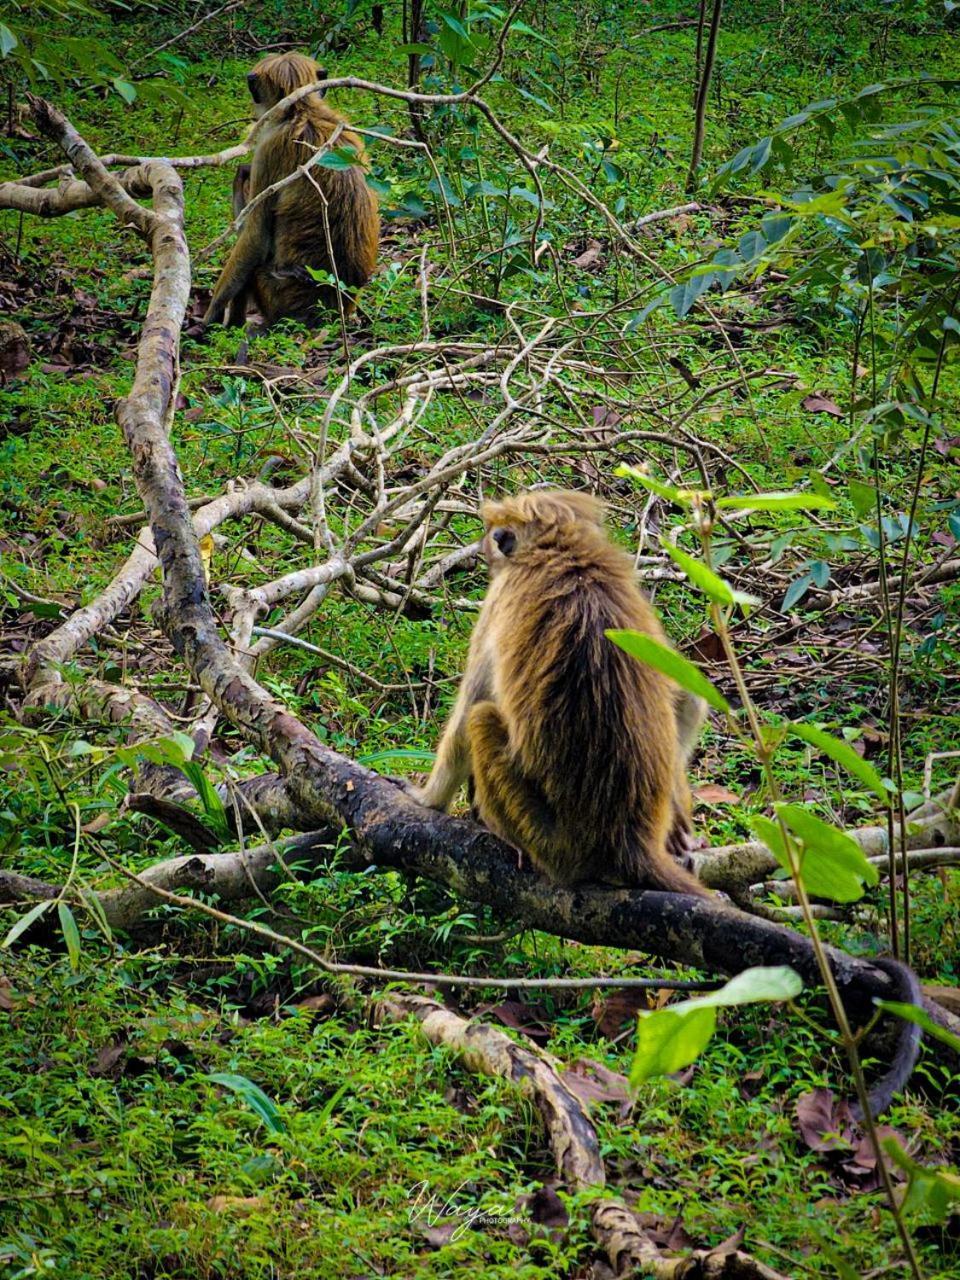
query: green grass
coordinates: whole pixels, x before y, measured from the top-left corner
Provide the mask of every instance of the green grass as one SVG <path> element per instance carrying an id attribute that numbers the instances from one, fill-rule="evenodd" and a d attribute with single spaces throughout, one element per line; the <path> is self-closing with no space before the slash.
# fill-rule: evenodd
<path id="1" fill-rule="evenodd" d="M 59 954 L 18 948 L 3 954 L 0 1018 L 0 1275 L 151 1280 L 347 1276 L 586 1276 L 593 1260 L 582 1196 L 564 1233 L 531 1226 L 518 1202 L 553 1176 L 539 1120 L 508 1084 L 474 1078 L 410 1027 L 366 1027 L 343 1011 L 296 1009 L 318 980 L 302 962 L 255 952 L 233 932 L 164 907 L 150 920 L 148 941 L 104 943 L 86 917 L 78 973 Z M 36 360 L 0 393 L 0 529 L 2 621 L 16 644 L 104 588 L 130 545 L 109 517 L 141 509 L 112 407 L 129 385 L 133 349 L 149 290 L 148 255 L 108 214 L 89 211 L 46 223 L 0 213 L 1 277 L 16 280 Z M 823 1239 L 862 1276 L 888 1267 L 898 1246 L 876 1193 L 855 1193 L 831 1159 L 806 1150 L 793 1113 L 797 1096 L 819 1084 L 844 1094 L 850 1085 L 831 1038 L 784 1010 L 736 1011 L 687 1078 L 645 1084 L 630 1112 L 607 1103 L 595 1111 L 611 1187 L 669 1226 L 678 1216 L 693 1244 L 715 1245 L 747 1224 L 745 1248 L 786 1274 L 832 1274 Z M 682 201 L 691 126 L 692 30 L 640 35 L 646 24 L 689 14 L 672 0 L 651 14 L 637 6 L 551 13 L 548 41 L 518 37 L 488 98 L 534 151 L 545 144 L 625 220 Z M 514 199 L 507 229 L 521 244 L 505 278 L 471 260 L 503 243 L 503 205 L 454 204 L 457 263 L 441 235 L 428 167 L 385 141 L 372 147 L 375 177 L 387 183 L 382 271 L 364 293 L 364 345 L 410 342 L 421 333 L 415 278 L 423 243 L 442 280 L 556 316 L 619 305 L 621 328 L 651 299 L 654 275 L 611 252 L 602 219 L 555 182 L 546 224 L 560 266 L 535 272 L 521 255 L 534 210 Z M 875 5 L 848 0 L 804 23 L 805 5 L 777 20 L 747 0 L 728 7 L 707 128 L 708 171 L 808 102 L 888 77 L 960 70 L 958 42 L 932 36 L 920 13 L 878 18 Z M 738 331 L 734 350 L 743 370 L 785 370 L 793 381 L 744 395 L 736 385 L 696 412 L 690 429 L 725 448 L 763 490 L 808 483 L 849 440 L 848 420 L 807 411 L 802 400 L 813 390 L 847 404 L 853 331 L 827 286 L 778 297 L 761 282 L 713 302 Z M 335 869 L 287 886 L 276 898 L 306 940 L 346 961 L 495 975 L 643 973 L 642 958 L 527 933 L 489 942 L 506 924 L 436 888 L 389 874 L 351 875 Z M 257 674 L 324 741 L 353 756 L 433 747 L 463 661 L 472 616 L 445 606 L 418 622 L 332 595 L 305 636 L 386 682 L 446 678 L 428 708 L 407 693 L 381 694 L 297 649 L 279 650 Z M 140 868 L 184 848 L 141 816 L 116 813 L 129 779 L 117 760 L 71 752 L 72 741 L 119 744 L 95 725 L 4 727 L 0 846 L 4 867 L 62 882 L 73 856 L 73 801 L 85 823 L 110 820 L 79 843 L 80 882 L 112 884 L 103 854 Z M 882 665 L 825 666 L 823 646 L 849 643 L 841 619 L 863 625 L 864 611 L 821 611 L 808 600 L 794 610 L 798 628 L 760 616 L 740 625 L 749 682 L 764 716 L 792 715 L 860 731 L 873 764 L 885 762 L 886 678 Z M 172 72 L 188 100 L 122 102 L 68 87 L 58 101 L 100 150 L 189 154 L 231 144 L 245 127 L 247 50 L 201 28 Z M 213 494 L 281 453 L 281 478 L 298 467 L 260 378 L 235 368 L 237 335 L 215 332 L 206 344 L 184 339 L 182 402 L 173 433 L 189 495 Z M 907 632 L 903 686 L 905 785 L 921 790 L 925 757 L 960 742 L 958 585 L 934 595 Z M 866 472 L 855 450 L 833 466 L 840 509 L 824 527 L 796 513 L 751 520 L 745 545 L 718 532 L 717 565 L 764 585 L 765 559 L 794 576 L 806 561 L 824 558 L 845 583 L 874 562 L 847 486 Z M 707 385 L 735 379 L 729 353 L 694 311 L 683 325 L 661 310 L 646 327 L 616 339 L 643 392 L 664 380 L 664 355 L 677 357 Z M 714 844 L 740 839 L 765 801 L 756 760 L 719 722 L 706 733 L 692 781 L 725 785 L 742 803 L 701 807 L 697 822 Z M 759 180 L 731 201 L 700 193 L 702 211 L 642 241 L 661 267 L 678 273 L 757 225 Z M 953 1083 L 927 1058 L 890 1118 L 918 1159 L 957 1161 L 960 1139 Z M 250 345 L 254 363 L 327 374 L 290 392 L 284 410 L 314 426 L 336 377 L 338 331 L 282 326 Z M 183 698 L 151 615 L 155 581 L 133 608 L 128 650 L 108 635 L 80 657 L 114 680 L 127 664 L 174 714 Z M 960 882 L 919 877 L 913 893 L 915 960 L 925 979 L 957 983 Z M 527 182 L 520 164 L 471 115 L 452 116 L 438 136 L 437 159 L 455 194 L 480 177 L 505 188 Z M 586 1057 L 626 1073 L 633 1052 L 629 1025 L 614 1043 L 600 1037 L 590 997 L 557 994 L 539 1002 L 553 1052 L 565 1063 Z M 782 789 L 842 823 L 873 821 L 874 800 L 795 742 L 776 755 Z M 251 521 L 225 527 L 212 578 L 252 586 L 262 574 L 239 554 L 248 545 L 270 576 L 305 563 L 303 547 Z M 490 407 L 439 394 L 400 461 L 412 469 L 473 432 Z M 360 16 L 346 48 L 327 58 L 333 72 L 400 84 L 406 68 L 396 29 L 377 40 Z M 932 453 L 923 488 L 917 555 L 939 556 L 960 480 L 955 453 Z M 220 232 L 228 213 L 231 170 L 186 174 L 187 232 L 194 255 Z M 523 1219 L 432 1243 L 409 1215 L 415 1188 L 425 1182 L 441 1203 Z M 508 329 L 502 315 L 453 290 L 437 291 L 432 334 L 495 343 Z M 881 458 L 889 510 L 908 505 L 921 427 L 910 422 Z M 704 609 L 685 584 L 660 582 L 655 598 L 670 633 L 687 643 L 702 632 Z M 827 940 L 871 954 L 884 945 L 883 900 L 871 896 L 852 923 L 826 927 Z M 121 53 L 166 39 L 178 21 L 150 10 L 115 19 L 109 34 Z M 240 1097 L 207 1079 L 214 1072 L 244 1075 L 279 1106 L 286 1129 L 272 1133 Z M 316 13 L 276 3 L 248 15 L 256 39 L 270 45 L 296 21 L 313 33 Z M 339 91 L 332 99 L 355 120 L 406 129 L 403 106 Z M 3 177 L 58 162 L 47 144 L 7 138 L 0 156 Z M 916 1223 L 927 1276 L 956 1276 L 960 1261 L 938 1229 Z M 945 436 L 960 404 L 956 368 L 949 366 L 939 389 Z M 797 143 L 797 182 L 827 156 L 814 134 Z M 639 505 L 621 493 L 616 535 L 633 547 Z M 219 741 L 234 769 L 258 767 L 253 752 L 227 731 Z M 606 246 L 601 272 L 569 266 L 592 236 Z M 645 446 L 636 458 L 665 476 L 675 462 L 670 449 Z M 491 481 L 506 488 L 534 479 L 532 468 L 499 465 Z M 61 352 L 71 324 L 88 354 L 79 372 Z M 195 286 L 211 287 L 221 255 L 196 266 Z M 451 596 L 482 594 L 480 573 L 451 586 Z M 731 467 L 716 479 L 734 493 L 747 483 Z M 599 357 L 613 350 L 611 327 L 593 340 Z M 388 361 L 370 372 L 371 385 L 397 371 Z M 947 761 L 934 769 L 935 788 L 955 774 Z M 475 537 L 472 521 L 456 521 L 456 536 Z M 555 478 L 582 484 L 583 476 L 558 467 Z M 417 199 L 431 216 L 410 219 Z"/>
<path id="2" fill-rule="evenodd" d="M 37 952 L 8 965 L 0 1087 L 5 1119 L 0 1134 L 0 1205 L 4 1220 L 0 1259 L 5 1275 L 215 1277 L 231 1275 L 321 1277 L 375 1273 L 441 1277 L 461 1269 L 483 1277 L 572 1275 L 590 1252 L 575 1227 L 551 1241 L 528 1223 L 518 1202 L 553 1173 L 536 1117 L 511 1086 L 466 1074 L 445 1051 L 428 1048 L 416 1026 L 366 1028 L 347 1018 L 284 1003 L 256 1018 L 249 956 L 165 958 L 162 950 L 109 956 L 88 939 L 79 974 Z M 805 1150 L 792 1111 L 797 1095 L 824 1082 L 821 1042 L 809 1029 L 786 1017 L 761 1013 L 732 1019 L 682 1086 L 668 1080 L 644 1086 L 628 1116 L 607 1103 L 594 1112 L 612 1185 L 667 1225 L 678 1217 L 696 1245 L 715 1245 L 746 1224 L 746 1247 L 771 1264 L 830 1274 L 815 1246 L 818 1236 L 842 1245 L 864 1270 L 883 1265 L 894 1245 L 889 1217 L 875 1214 L 872 1198 L 847 1195 L 838 1163 Z M 586 1008 L 553 1009 L 551 1050 L 563 1060 L 592 1059 L 620 1072 L 627 1069 L 630 1052 L 598 1041 Z M 477 1210 L 520 1221 L 535 1241 L 507 1232 L 507 1222 L 431 1247 L 411 1213 L 424 1182 L 437 1202 L 440 1226 Z M 955 1111 L 924 1111 L 915 1093 L 895 1107 L 890 1119 L 929 1158 L 960 1141 Z M 271 1132 L 239 1095 L 207 1079 L 224 1072 L 247 1077 L 277 1104 L 284 1132 Z M 222 980 L 247 983 L 247 1002 L 216 996 Z M 928 1275 L 951 1274 L 931 1247 Z"/>

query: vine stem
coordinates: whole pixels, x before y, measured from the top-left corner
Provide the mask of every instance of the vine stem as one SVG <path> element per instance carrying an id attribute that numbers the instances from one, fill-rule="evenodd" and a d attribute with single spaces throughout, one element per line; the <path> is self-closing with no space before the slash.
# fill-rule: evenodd
<path id="1" fill-rule="evenodd" d="M 849 1063 L 868 1138 L 875 1157 L 886 1197 L 914 1280 L 923 1280 L 914 1245 L 898 1205 L 891 1175 L 881 1147 L 855 1037 L 839 992 L 833 971 L 825 953 L 802 876 L 801 861 L 795 840 L 779 813 L 775 810 L 776 819 L 788 858 L 803 918 Z M 772 804 L 777 803 L 781 794 L 772 766 L 774 751 L 767 743 L 729 632 L 726 614 L 719 604 L 711 602 L 709 610 L 712 623 L 719 638 L 743 708 Z M 697 526 L 706 565 L 711 569 L 710 538 L 713 523 L 711 515 L 700 512 Z"/>
<path id="2" fill-rule="evenodd" d="M 904 897 L 904 959 L 909 965 L 911 945 L 909 902 L 909 863 L 906 842 L 906 822 L 902 780 L 902 748 L 900 726 L 900 672 L 903 625 L 907 587 L 907 575 L 909 558 L 933 421 L 932 416 L 945 357 L 947 330 L 944 326 L 939 345 L 937 359 L 928 399 L 928 407 L 916 470 L 903 549 L 895 615 L 892 621 L 888 699 L 890 719 L 889 732 L 888 773 L 894 776 L 898 791 L 898 817 L 901 835 L 901 869 Z M 959 285 L 948 308 L 948 315 L 952 315 L 960 295 Z M 893 860 L 893 848 L 891 843 L 891 860 Z M 895 879 L 891 873 L 891 887 Z"/>

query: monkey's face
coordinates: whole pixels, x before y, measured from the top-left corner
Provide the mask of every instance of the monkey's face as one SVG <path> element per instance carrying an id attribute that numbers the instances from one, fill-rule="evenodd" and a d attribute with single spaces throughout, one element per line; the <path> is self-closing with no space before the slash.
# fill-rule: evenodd
<path id="1" fill-rule="evenodd" d="M 518 533 L 516 529 L 505 525 L 497 525 L 488 528 L 482 541 L 482 550 L 491 576 L 503 568 L 516 551 L 518 544 Z"/>

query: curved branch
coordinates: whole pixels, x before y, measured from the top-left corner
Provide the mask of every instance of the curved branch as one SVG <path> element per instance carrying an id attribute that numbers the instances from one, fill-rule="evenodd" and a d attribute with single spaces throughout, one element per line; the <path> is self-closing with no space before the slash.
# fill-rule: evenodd
<path id="1" fill-rule="evenodd" d="M 179 335 L 189 295 L 189 259 L 182 223 L 182 187 L 175 171 L 163 163 L 143 166 L 154 195 L 154 208 L 128 217 L 150 244 L 156 268 L 132 389 L 116 412 L 131 454 L 135 482 L 149 518 L 163 573 L 162 625 L 178 653 L 209 698 L 241 733 L 276 761 L 302 824 L 348 832 L 353 847 L 369 862 L 402 867 L 443 881 L 463 896 L 490 903 L 505 916 L 588 943 L 618 944 L 723 973 L 755 964 L 790 964 L 811 984 L 819 980 L 810 940 L 781 926 L 750 918 L 717 902 L 651 891 L 605 890 L 591 885 L 564 889 L 518 871 L 513 851 L 471 823 L 423 810 L 391 783 L 325 746 L 249 675 L 222 639 L 207 593 L 204 569 L 176 457 L 168 433 L 178 377 Z M 126 219 L 129 198 L 60 114 L 44 103 L 35 113 L 42 129 L 63 144 L 92 189 L 101 191 L 105 202 Z M 894 995 L 892 980 L 883 969 L 833 950 L 830 955 L 840 990 L 853 1004 L 868 1010 L 871 997 Z"/>
<path id="2" fill-rule="evenodd" d="M 382 1021 L 399 1022 L 414 1017 L 431 1045 L 441 1045 L 453 1051 L 470 1071 L 509 1081 L 537 1106 L 557 1168 L 570 1191 L 594 1192 L 590 1207 L 592 1232 L 618 1275 L 626 1274 L 626 1266 L 640 1268 L 657 1280 L 680 1280 L 684 1277 L 710 1276 L 713 1280 L 783 1280 L 787 1279 L 741 1251 L 696 1250 L 682 1258 L 663 1258 L 630 1208 L 619 1198 L 605 1191 L 606 1181 L 598 1135 L 582 1103 L 563 1081 L 561 1066 L 552 1056 L 528 1043 L 518 1043 L 497 1027 L 464 1017 L 435 1001 L 422 996 L 390 992 L 373 1002 L 374 1014 Z"/>

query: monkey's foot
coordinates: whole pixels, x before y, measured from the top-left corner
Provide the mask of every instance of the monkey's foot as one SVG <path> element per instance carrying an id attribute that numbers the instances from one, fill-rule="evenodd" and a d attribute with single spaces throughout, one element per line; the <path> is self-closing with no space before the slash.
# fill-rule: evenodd
<path id="1" fill-rule="evenodd" d="M 684 825 L 677 823 L 671 830 L 666 842 L 667 851 L 671 857 L 684 865 L 690 861 L 690 857 L 695 847 L 695 843 L 692 831 Z"/>

